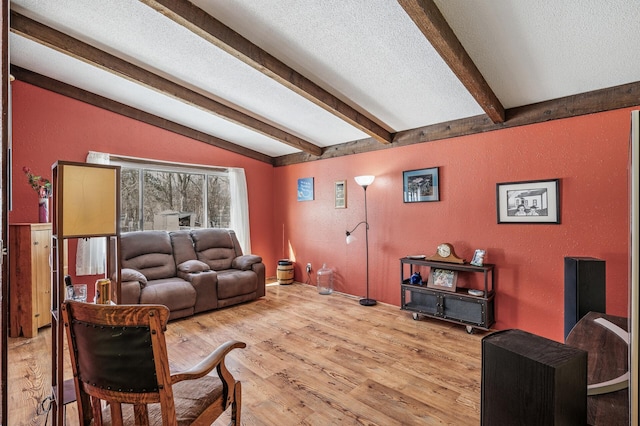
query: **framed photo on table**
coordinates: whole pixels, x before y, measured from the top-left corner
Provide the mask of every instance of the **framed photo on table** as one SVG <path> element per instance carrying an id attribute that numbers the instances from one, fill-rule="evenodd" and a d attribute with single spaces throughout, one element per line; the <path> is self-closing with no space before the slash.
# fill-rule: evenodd
<path id="1" fill-rule="evenodd" d="M 439 201 L 439 167 L 406 171 L 403 172 L 403 199 L 405 203 Z"/>
<path id="2" fill-rule="evenodd" d="M 528 181 L 505 183 L 498 183 L 496 187 L 497 207 L 497 224 L 510 223 L 530 223 L 560 224 L 559 178 L 550 180 Z"/>
<path id="3" fill-rule="evenodd" d="M 458 272 L 444 269 L 435 268 L 431 268 L 427 284 L 427 287 L 436 289 L 454 292 L 456 291 L 457 278 Z"/>
<path id="4" fill-rule="evenodd" d="M 483 266 L 486 251 L 482 249 L 476 249 L 474 253 L 474 255 L 470 263 L 471 265 L 478 266 Z"/>

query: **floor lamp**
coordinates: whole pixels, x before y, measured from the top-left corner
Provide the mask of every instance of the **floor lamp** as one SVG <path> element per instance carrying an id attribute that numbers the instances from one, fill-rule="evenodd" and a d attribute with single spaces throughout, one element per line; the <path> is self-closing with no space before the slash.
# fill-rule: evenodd
<path id="1" fill-rule="evenodd" d="M 351 235 L 361 224 L 365 224 L 366 252 L 366 298 L 360 299 L 359 303 L 364 306 L 372 306 L 376 304 L 376 300 L 369 298 L 369 250 L 368 235 L 369 227 L 367 213 L 367 197 L 366 192 L 367 188 L 374 180 L 376 176 L 368 175 L 360 176 L 355 177 L 355 181 L 364 189 L 364 192 L 365 220 L 360 222 L 350 231 L 346 231 L 346 241 L 348 245 L 356 239 Z"/>

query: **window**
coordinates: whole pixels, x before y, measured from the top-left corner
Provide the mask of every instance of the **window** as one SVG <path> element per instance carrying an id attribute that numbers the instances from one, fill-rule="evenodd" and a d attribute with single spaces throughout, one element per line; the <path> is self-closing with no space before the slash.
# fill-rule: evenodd
<path id="1" fill-rule="evenodd" d="M 87 156 L 88 163 L 121 165 L 121 232 L 157 229 L 169 230 L 182 228 L 209 227 L 229 228 L 234 230 L 244 253 L 251 253 L 251 244 L 246 177 L 243 168 L 221 168 L 179 164 L 130 157 L 118 156 L 106 153 L 90 151 Z M 104 238 L 79 239 L 76 255 L 76 276 L 104 274 L 105 256 Z"/>
<path id="2" fill-rule="evenodd" d="M 226 169 L 212 168 L 198 168 L 116 161 L 112 156 L 112 164 L 121 165 L 121 232 L 141 230 L 171 230 L 207 227 L 230 228 L 231 202 L 229 173 Z"/>

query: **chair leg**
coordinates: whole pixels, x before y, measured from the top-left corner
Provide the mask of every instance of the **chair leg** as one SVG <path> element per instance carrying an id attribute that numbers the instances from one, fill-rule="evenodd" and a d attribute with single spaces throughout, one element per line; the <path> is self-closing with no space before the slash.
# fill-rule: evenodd
<path id="1" fill-rule="evenodd" d="M 92 396 L 91 399 L 91 403 L 93 415 L 94 425 L 98 426 L 102 426 L 102 407 L 101 400 L 97 398 Z"/>
<path id="2" fill-rule="evenodd" d="M 231 419 L 230 426 L 241 426 L 241 382 L 237 381 L 234 387 L 234 399 L 232 403 L 231 410 Z"/>

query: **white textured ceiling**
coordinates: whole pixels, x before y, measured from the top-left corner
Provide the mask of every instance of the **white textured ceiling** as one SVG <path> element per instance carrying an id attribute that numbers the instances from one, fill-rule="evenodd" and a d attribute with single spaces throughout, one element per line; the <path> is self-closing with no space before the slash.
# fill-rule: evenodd
<path id="1" fill-rule="evenodd" d="M 482 114 L 483 110 L 465 89 L 399 4 L 393 0 L 192 0 L 200 8 L 355 109 L 395 132 Z M 636 0 L 500 0 L 435 0 L 436 4 L 505 109 L 628 83 L 640 81 L 640 9 Z M 12 10 L 241 111 L 321 147 L 325 147 L 368 138 L 366 134 L 228 54 L 144 4 L 134 0 L 12 0 Z M 10 57 L 13 64 L 273 157 L 294 153 L 300 150 L 71 57 L 12 33 L 10 40 Z"/>
<path id="2" fill-rule="evenodd" d="M 640 77 L 640 4 L 637 0 L 519 0 L 497 1 L 475 0 L 435 0 L 447 21 L 506 109 L 639 81 Z"/>

